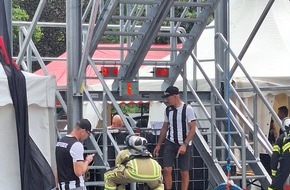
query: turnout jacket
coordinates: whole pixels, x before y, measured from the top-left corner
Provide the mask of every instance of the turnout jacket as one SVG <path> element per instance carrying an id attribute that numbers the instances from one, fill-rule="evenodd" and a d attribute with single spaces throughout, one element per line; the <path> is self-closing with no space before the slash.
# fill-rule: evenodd
<path id="1" fill-rule="evenodd" d="M 124 150 L 120 151 L 116 158 L 115 163 L 117 167 L 121 165 L 125 165 L 125 172 L 127 176 L 128 177 L 137 181 L 141 181 L 144 180 L 149 181 L 153 181 L 157 180 L 162 176 L 161 171 L 161 167 L 158 162 L 151 157 L 151 155 L 147 156 L 137 155 L 132 155 L 128 148 Z"/>
<path id="2" fill-rule="evenodd" d="M 278 138 L 276 142 L 273 146 L 273 152 L 271 160 L 271 168 L 272 176 L 275 176 L 277 171 L 278 167 L 279 160 L 283 158 L 284 157 L 289 159 L 290 162 L 290 134 L 289 132 L 287 136 L 284 135 L 286 134 L 281 134 Z"/>

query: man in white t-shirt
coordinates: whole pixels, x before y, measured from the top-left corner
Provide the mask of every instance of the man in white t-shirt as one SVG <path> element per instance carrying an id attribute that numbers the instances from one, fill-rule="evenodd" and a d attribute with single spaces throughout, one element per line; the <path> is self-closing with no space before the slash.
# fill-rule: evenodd
<path id="1" fill-rule="evenodd" d="M 166 98 L 168 105 L 165 111 L 165 117 L 163 125 L 160 132 L 160 136 L 157 144 L 153 152 L 153 156 L 158 156 L 160 148 L 164 140 L 163 165 L 163 173 L 165 184 L 165 190 L 172 190 L 172 175 L 173 165 L 176 158 L 178 158 L 178 164 L 180 168 L 181 176 L 181 190 L 187 190 L 189 185 L 189 177 L 190 163 L 192 156 L 192 138 L 194 137 L 196 125 L 196 119 L 193 108 L 181 101 L 179 94 L 179 89 L 174 86 L 169 86 L 164 93 L 163 98 Z"/>
<path id="2" fill-rule="evenodd" d="M 91 129 L 91 123 L 86 119 L 82 119 L 77 122 L 75 127 L 71 133 L 67 135 L 60 139 L 56 146 L 56 154 L 57 172 L 59 188 L 62 190 L 84 190 L 86 189 L 83 176 L 88 169 L 88 165 L 92 162 L 94 155 L 87 155 L 84 160 L 84 148 L 82 142 L 89 137 Z"/>

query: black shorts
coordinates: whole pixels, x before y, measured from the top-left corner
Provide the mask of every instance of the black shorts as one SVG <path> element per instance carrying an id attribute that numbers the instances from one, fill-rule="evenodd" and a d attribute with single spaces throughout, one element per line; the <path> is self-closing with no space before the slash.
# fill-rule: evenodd
<path id="1" fill-rule="evenodd" d="M 192 147 L 188 145 L 185 153 L 176 158 L 177 153 L 180 146 L 180 145 L 177 144 L 170 141 L 166 139 L 165 142 L 164 146 L 163 159 L 163 167 L 173 167 L 175 159 L 177 159 L 178 163 L 178 169 L 179 167 L 181 171 L 188 171 L 192 168 L 190 168 L 191 163 L 190 165 L 192 154 Z"/>

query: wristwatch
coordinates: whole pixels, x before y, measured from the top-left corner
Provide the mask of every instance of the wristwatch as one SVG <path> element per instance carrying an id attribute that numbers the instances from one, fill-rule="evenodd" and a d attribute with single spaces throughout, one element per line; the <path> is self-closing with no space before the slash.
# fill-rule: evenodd
<path id="1" fill-rule="evenodd" d="M 188 144 L 188 143 L 184 141 L 183 143 L 186 147 Z"/>

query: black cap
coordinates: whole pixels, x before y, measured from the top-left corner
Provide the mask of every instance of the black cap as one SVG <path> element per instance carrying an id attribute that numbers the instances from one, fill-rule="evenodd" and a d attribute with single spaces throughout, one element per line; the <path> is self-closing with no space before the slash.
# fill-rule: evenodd
<path id="1" fill-rule="evenodd" d="M 87 130 L 85 131 L 91 132 L 91 124 L 89 120 L 87 119 L 82 119 L 78 121 L 77 124 L 80 128 Z"/>
<path id="2" fill-rule="evenodd" d="M 162 97 L 162 98 L 166 98 L 173 95 L 178 95 L 179 93 L 179 89 L 177 87 L 173 86 L 169 86 L 165 91 L 163 96 Z"/>

